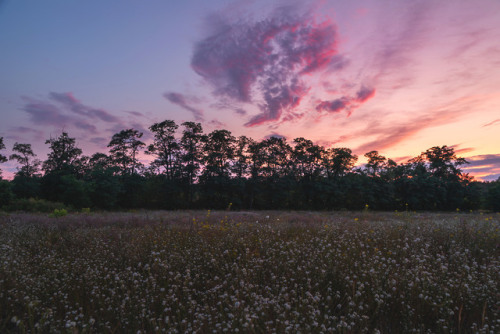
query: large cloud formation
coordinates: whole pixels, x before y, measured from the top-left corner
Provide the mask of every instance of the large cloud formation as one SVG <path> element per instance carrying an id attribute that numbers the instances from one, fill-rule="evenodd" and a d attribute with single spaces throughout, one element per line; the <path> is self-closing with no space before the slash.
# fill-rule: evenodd
<path id="1" fill-rule="evenodd" d="M 325 19 L 320 22 L 310 13 L 305 14 L 292 7 L 285 7 L 274 11 L 266 18 L 259 21 L 243 20 L 235 21 L 225 17 L 212 18 L 209 24 L 211 30 L 207 37 L 198 42 L 195 47 L 191 63 L 193 70 L 212 86 L 214 95 L 218 97 L 244 103 L 253 103 L 259 105 L 260 113 L 252 117 L 245 125 L 254 126 L 280 119 L 286 112 L 284 119 L 290 119 L 293 112 L 311 89 L 307 79 L 313 73 L 329 69 L 332 63 L 338 62 L 339 57 L 337 49 L 337 27 L 330 19 Z M 364 100 L 365 91 L 360 92 L 359 101 Z"/>

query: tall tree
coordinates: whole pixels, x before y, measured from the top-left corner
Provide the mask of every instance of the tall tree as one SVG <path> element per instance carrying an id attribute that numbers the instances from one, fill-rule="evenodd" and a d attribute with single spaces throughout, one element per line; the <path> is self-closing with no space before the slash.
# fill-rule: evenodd
<path id="1" fill-rule="evenodd" d="M 285 138 L 277 137 L 271 137 L 260 142 L 259 145 L 254 148 L 257 152 L 254 150 L 253 154 L 257 154 L 262 163 L 260 168 L 261 170 L 262 176 L 269 177 L 277 177 L 287 175 L 291 169 L 290 161 L 292 150 L 291 146 L 287 143 Z"/>
<path id="2" fill-rule="evenodd" d="M 16 174 L 28 177 L 33 177 L 38 173 L 41 162 L 37 159 L 32 159 L 36 157 L 36 155 L 31 148 L 31 144 L 24 144 L 16 142 L 13 147 L 12 152 L 18 152 L 10 155 L 9 160 L 16 160 L 21 166 Z"/>
<path id="3" fill-rule="evenodd" d="M 323 163 L 325 167 L 326 174 L 329 179 L 333 178 L 334 179 L 345 176 L 348 172 L 352 170 L 354 166 L 358 159 L 358 157 L 352 153 L 352 151 L 348 148 L 329 148 L 324 156 Z"/>
<path id="4" fill-rule="evenodd" d="M 369 174 L 373 176 L 377 176 L 386 165 L 387 159 L 387 158 L 379 154 L 378 151 L 370 151 L 364 155 L 368 160 L 368 161 L 365 166 L 366 169 L 368 173 Z"/>
<path id="5" fill-rule="evenodd" d="M 121 168 L 121 175 L 128 175 L 135 174 L 140 163 L 137 158 L 137 155 L 140 149 L 145 146 L 145 143 L 139 140 L 144 134 L 134 129 L 125 129 L 115 134 L 114 134 L 108 146 L 110 148 L 111 158 L 114 163 Z"/>
<path id="6" fill-rule="evenodd" d="M 231 168 L 232 172 L 237 179 L 241 179 L 247 176 L 250 164 L 250 156 L 249 147 L 254 144 L 255 144 L 254 140 L 248 137 L 244 136 L 239 136 L 235 145 L 233 162 Z"/>
<path id="7" fill-rule="evenodd" d="M 438 146 L 433 147 L 427 150 L 421 154 L 421 159 L 427 161 L 429 170 L 434 176 L 441 177 L 452 177 L 458 179 L 462 175 L 461 171 L 460 166 L 469 163 L 463 158 L 457 157 L 454 151 L 454 148 L 445 145 L 440 147 Z"/>
<path id="8" fill-rule="evenodd" d="M 205 168 L 202 175 L 207 178 L 214 177 L 229 178 L 230 174 L 230 163 L 234 156 L 235 149 L 234 145 L 236 140 L 228 130 L 213 130 L 207 137 L 203 146 L 203 150 L 205 153 L 204 160 L 205 164 Z"/>
<path id="9" fill-rule="evenodd" d="M 200 123 L 190 122 L 181 123 L 184 128 L 180 141 L 180 145 L 182 150 L 181 157 L 183 164 L 183 177 L 190 186 L 195 182 L 203 160 L 203 144 L 206 138 L 203 134 L 203 130 Z"/>
<path id="10" fill-rule="evenodd" d="M 6 148 L 5 144 L 3 142 L 3 137 L 0 137 L 0 150 L 2 150 Z M 7 157 L 1 154 L 0 155 L 0 163 L 3 163 L 7 161 Z M 2 172 L 0 168 L 0 177 L 1 179 Z"/>
<path id="11" fill-rule="evenodd" d="M 310 140 L 300 137 L 293 140 L 295 145 L 292 152 L 291 157 L 292 159 L 294 172 L 298 178 L 306 178 L 311 180 L 315 177 L 320 175 L 321 171 L 321 162 L 324 152 L 324 148 L 318 145 L 316 145 Z"/>
<path id="12" fill-rule="evenodd" d="M 50 151 L 48 155 L 48 159 L 44 161 L 42 169 L 46 174 L 52 172 L 66 172 L 74 175 L 77 171 L 77 166 L 78 160 L 83 151 L 80 148 L 76 147 L 75 138 L 69 137 L 67 133 L 63 132 L 59 137 L 46 140 L 45 144 L 50 144 Z"/>
<path id="13" fill-rule="evenodd" d="M 173 120 L 166 120 L 162 122 L 154 124 L 148 128 L 154 133 L 154 142 L 148 146 L 146 153 L 156 155 L 155 165 L 163 168 L 163 172 L 169 180 L 174 179 L 175 172 L 176 160 L 178 159 L 180 146 L 175 137 L 175 133 L 179 126 Z"/>

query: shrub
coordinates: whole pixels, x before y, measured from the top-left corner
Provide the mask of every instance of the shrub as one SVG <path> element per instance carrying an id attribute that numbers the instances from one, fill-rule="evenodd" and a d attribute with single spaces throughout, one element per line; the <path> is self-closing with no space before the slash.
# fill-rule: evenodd
<path id="1" fill-rule="evenodd" d="M 68 213 L 66 209 L 55 209 L 49 216 L 52 218 L 57 218 L 66 216 Z"/>
<path id="2" fill-rule="evenodd" d="M 53 202 L 41 199 L 28 198 L 30 199 L 20 199 L 12 200 L 9 204 L 2 207 L 3 210 L 8 212 L 19 211 L 37 213 L 48 213 L 52 212 L 57 209 L 68 209 L 63 203 L 57 202 Z"/>

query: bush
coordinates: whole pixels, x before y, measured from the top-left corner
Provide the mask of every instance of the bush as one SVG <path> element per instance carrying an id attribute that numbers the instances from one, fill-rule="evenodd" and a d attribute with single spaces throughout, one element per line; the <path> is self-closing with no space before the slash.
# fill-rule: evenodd
<path id="1" fill-rule="evenodd" d="M 0 178 L 0 207 L 7 205 L 12 201 L 13 197 L 14 197 L 11 189 L 11 185 L 8 181 L 2 180 Z"/>
<path id="2" fill-rule="evenodd" d="M 14 211 L 19 211 L 37 213 L 51 213 L 55 210 L 68 209 L 63 203 L 47 201 L 48 200 L 29 198 L 31 199 L 20 199 L 12 200 L 9 204 L 2 207 L 3 210 L 11 212 Z"/>
<path id="3" fill-rule="evenodd" d="M 57 218 L 66 216 L 68 213 L 66 209 L 55 209 L 49 216 L 52 218 Z"/>

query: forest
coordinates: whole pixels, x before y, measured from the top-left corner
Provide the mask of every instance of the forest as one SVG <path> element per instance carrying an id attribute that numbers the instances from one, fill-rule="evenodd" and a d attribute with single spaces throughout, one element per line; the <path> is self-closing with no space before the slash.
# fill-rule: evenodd
<path id="1" fill-rule="evenodd" d="M 343 147 L 327 148 L 317 145 L 305 138 L 296 138 L 290 143 L 283 137 L 271 137 L 258 141 L 245 136 L 235 137 L 227 130 L 215 130 L 206 134 L 199 122 L 183 122 L 180 127 L 170 119 L 149 126 L 154 139 L 149 146 L 141 140 L 143 133 L 134 129 L 125 129 L 113 135 L 108 144 L 109 152 L 85 156 L 73 137 L 63 131 L 58 137 L 45 140 L 50 149 L 45 161 L 38 160 L 29 143 L 14 143 L 11 156 L 1 155 L 7 145 L 0 136 L 0 161 L 15 160 L 19 166 L 12 181 L 0 179 L 0 209 L 7 211 L 48 211 L 61 207 L 77 210 L 84 208 L 99 210 L 159 209 L 166 210 L 197 209 L 274 210 L 337 210 L 460 211 L 485 210 L 500 211 L 500 179 L 493 182 L 479 182 L 460 169 L 468 162 L 463 158 L 458 157 L 452 147 L 438 146 L 430 148 L 405 163 L 398 163 L 373 151 L 366 153 L 367 163 L 361 167 L 356 165 L 358 158 L 351 149 Z M 151 156 L 151 164 L 143 164 L 138 157 L 142 152 Z"/>

